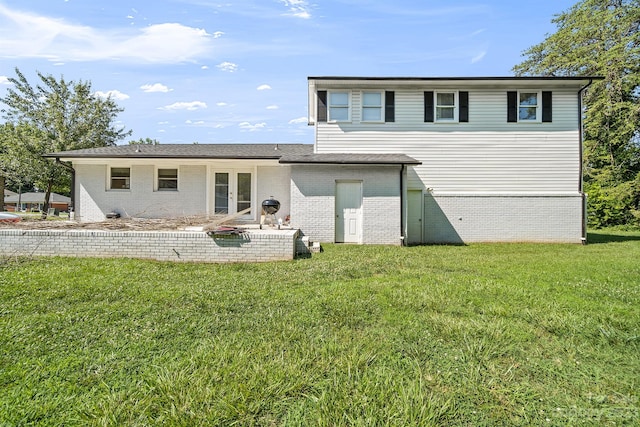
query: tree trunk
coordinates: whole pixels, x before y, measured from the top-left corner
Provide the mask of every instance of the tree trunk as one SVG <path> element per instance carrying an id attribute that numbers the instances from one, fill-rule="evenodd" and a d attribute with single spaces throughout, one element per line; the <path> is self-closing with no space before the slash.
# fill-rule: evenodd
<path id="1" fill-rule="evenodd" d="M 5 189 L 5 177 L 2 175 L 0 175 L 0 211 L 4 211 L 5 209 L 5 201 L 4 197 Z"/>
<path id="2" fill-rule="evenodd" d="M 53 180 L 50 179 L 47 184 L 47 188 L 46 190 L 44 203 L 41 217 L 44 221 L 47 218 L 48 214 L 48 208 L 49 210 L 51 192 L 53 184 Z"/>

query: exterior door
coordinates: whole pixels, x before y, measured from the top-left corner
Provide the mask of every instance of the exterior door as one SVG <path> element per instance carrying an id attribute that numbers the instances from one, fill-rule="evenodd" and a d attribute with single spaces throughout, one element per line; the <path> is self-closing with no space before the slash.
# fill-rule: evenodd
<path id="1" fill-rule="evenodd" d="M 214 214 L 219 215 L 225 215 L 234 214 L 251 207 L 252 199 L 252 175 L 250 172 L 230 171 L 215 171 L 213 175 L 214 183 Z"/>
<path id="2" fill-rule="evenodd" d="M 423 244 L 423 217 L 424 199 L 422 190 L 407 190 L 407 245 Z"/>
<path id="3" fill-rule="evenodd" d="M 352 182 L 345 182 L 336 182 L 336 199 L 335 203 L 336 215 L 336 219 L 335 228 L 336 232 L 335 241 L 341 243 L 362 243 L 362 181 Z"/>

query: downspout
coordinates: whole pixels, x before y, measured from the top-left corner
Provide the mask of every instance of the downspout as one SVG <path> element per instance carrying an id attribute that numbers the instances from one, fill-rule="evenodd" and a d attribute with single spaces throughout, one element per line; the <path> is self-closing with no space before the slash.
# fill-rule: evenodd
<path id="1" fill-rule="evenodd" d="M 74 168 L 68 164 L 60 160 L 60 158 L 56 158 L 56 163 L 60 165 L 66 169 L 71 173 L 71 202 L 69 208 L 70 209 L 69 214 L 70 219 L 72 210 L 75 211 L 75 192 L 76 176 L 76 172 Z"/>
<path id="2" fill-rule="evenodd" d="M 579 190 L 582 200 L 582 233 L 581 239 L 583 244 L 587 244 L 587 196 L 584 192 L 583 183 L 583 144 L 584 138 L 583 123 L 582 100 L 583 92 L 593 83 L 593 79 L 589 79 L 589 82 L 578 91 L 578 108 L 579 130 Z"/>
<path id="3" fill-rule="evenodd" d="M 406 210 L 404 205 L 405 201 L 404 194 L 404 176 L 406 168 L 406 164 L 402 164 L 400 170 L 400 217 L 401 239 L 401 245 L 405 247 L 407 243 L 406 241 L 405 218 L 405 214 Z"/>

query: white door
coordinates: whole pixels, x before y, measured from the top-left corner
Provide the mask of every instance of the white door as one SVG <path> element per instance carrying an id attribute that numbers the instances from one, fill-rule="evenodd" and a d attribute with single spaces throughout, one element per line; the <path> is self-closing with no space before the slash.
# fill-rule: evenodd
<path id="1" fill-rule="evenodd" d="M 423 214 L 424 200 L 422 190 L 407 190 L 407 244 L 419 244 L 423 242 Z"/>
<path id="2" fill-rule="evenodd" d="M 213 172 L 214 188 L 214 213 L 217 215 L 225 215 L 237 213 L 251 207 L 252 197 L 252 176 L 251 172 L 218 170 Z"/>
<path id="3" fill-rule="evenodd" d="M 336 232 L 335 241 L 341 243 L 362 243 L 362 181 L 354 182 L 346 181 L 336 183 L 336 199 L 335 203 L 336 215 L 336 219 L 335 228 Z"/>

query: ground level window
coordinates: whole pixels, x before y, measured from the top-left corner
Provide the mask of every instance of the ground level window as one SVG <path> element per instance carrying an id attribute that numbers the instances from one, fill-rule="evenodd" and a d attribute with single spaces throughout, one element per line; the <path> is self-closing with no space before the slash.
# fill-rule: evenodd
<path id="1" fill-rule="evenodd" d="M 158 191 L 177 191 L 178 187 L 178 169 L 158 169 Z"/>
<path id="2" fill-rule="evenodd" d="M 130 189 L 130 168 L 111 168 L 110 173 L 110 189 Z"/>

